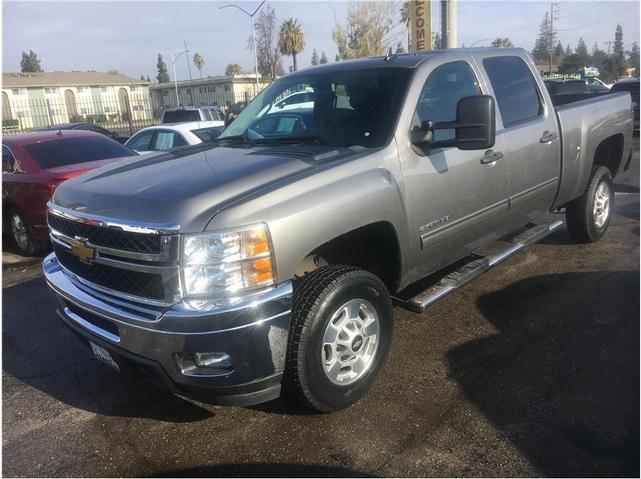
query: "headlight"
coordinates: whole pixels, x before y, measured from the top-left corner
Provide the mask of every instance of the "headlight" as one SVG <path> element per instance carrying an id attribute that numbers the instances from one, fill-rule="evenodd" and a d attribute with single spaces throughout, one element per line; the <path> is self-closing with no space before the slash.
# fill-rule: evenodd
<path id="1" fill-rule="evenodd" d="M 274 284 L 274 275 L 272 261 L 272 250 L 267 225 L 261 224 L 251 227 L 227 232 L 187 235 L 183 236 L 182 257 L 182 281 L 185 296 L 189 298 L 218 298 L 234 295 L 239 295 L 246 291 Z"/>

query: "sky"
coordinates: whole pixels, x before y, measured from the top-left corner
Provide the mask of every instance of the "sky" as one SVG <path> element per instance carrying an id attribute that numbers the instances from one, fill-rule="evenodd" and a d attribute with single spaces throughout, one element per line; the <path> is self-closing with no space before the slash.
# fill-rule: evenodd
<path id="1" fill-rule="evenodd" d="M 229 2 L 207 1 L 51 1 L 3 0 L 2 5 L 2 56 L 3 72 L 19 71 L 21 52 L 31 49 L 37 53 L 45 71 L 106 71 L 114 69 L 136 78 L 142 75 L 156 76 L 156 57 L 160 52 L 167 62 L 172 80 L 171 53 L 179 54 L 185 40 L 191 53 L 199 52 L 205 59 L 204 75 L 221 75 L 228 63 L 239 63 L 246 71 L 253 71 L 253 54 L 247 47 L 251 31 L 249 18 L 234 8 L 219 9 Z M 531 50 L 546 11 L 550 11 L 550 2 L 458 0 L 458 46 L 487 45 L 496 37 L 509 37 L 516 46 Z M 599 47 L 607 51 L 608 46 L 604 42 L 613 41 L 616 24 L 622 24 L 626 50 L 635 41 L 639 42 L 639 1 L 558 1 L 555 24 L 559 40 L 574 47 L 582 36 L 590 49 L 596 41 Z M 332 62 L 337 51 L 332 38 L 332 29 L 336 23 L 343 23 L 349 6 L 347 1 L 272 1 L 279 22 L 292 16 L 301 24 L 306 40 L 306 49 L 298 57 L 299 68 L 310 64 L 313 49 L 324 51 Z M 175 64 L 178 80 L 190 78 L 184 54 Z M 406 41 L 407 33 L 402 25 L 398 25 L 390 35 L 395 40 Z M 439 2 L 433 1 L 433 31 L 438 31 Z M 251 12 L 260 2 L 235 0 L 236 4 Z M 200 75 L 192 63 L 192 75 L 196 79 Z M 285 68 L 292 63 L 291 57 L 284 57 Z"/>

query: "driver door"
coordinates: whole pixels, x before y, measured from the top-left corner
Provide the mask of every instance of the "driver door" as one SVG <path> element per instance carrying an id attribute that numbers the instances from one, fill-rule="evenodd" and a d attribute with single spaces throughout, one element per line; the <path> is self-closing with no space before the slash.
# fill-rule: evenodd
<path id="1" fill-rule="evenodd" d="M 400 149 L 406 196 L 410 237 L 410 249 L 413 253 L 408 274 L 409 280 L 416 280 L 463 257 L 499 236 L 501 224 L 505 217 L 507 209 L 507 170 L 505 161 L 500 159 L 491 163 L 482 160 L 496 153 L 501 154 L 505 151 L 502 136 L 497 135 L 494 147 L 487 150 L 464 151 L 454 147 L 434 148 L 412 145 L 408 139 Z M 410 130 L 424 121 L 444 122 L 455 121 L 458 100 L 464 97 L 483 94 L 472 65 L 468 61 L 460 60 L 442 63 L 427 71 L 417 72 L 426 76 L 422 89 L 417 96 L 413 89 L 407 97 L 410 102 L 413 92 L 415 109 L 411 119 Z M 455 130 L 436 130 L 434 140 L 441 141 L 454 138 Z"/>

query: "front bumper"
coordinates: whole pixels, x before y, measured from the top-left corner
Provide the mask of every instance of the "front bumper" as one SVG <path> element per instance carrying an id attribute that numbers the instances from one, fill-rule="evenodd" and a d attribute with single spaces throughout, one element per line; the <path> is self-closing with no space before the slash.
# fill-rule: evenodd
<path id="1" fill-rule="evenodd" d="M 179 304 L 163 311 L 147 309 L 91 289 L 62 267 L 53 253 L 43 261 L 45 279 L 55 298 L 57 311 L 63 322 L 78 335 L 108 349 L 116 359 L 133 363 L 153 372 L 175 393 L 225 405 L 248 405 L 268 401 L 279 396 L 284 368 L 289 329 L 292 288 L 291 283 L 285 283 L 259 296 L 230 307 L 222 307 L 206 312 L 194 312 Z M 231 360 L 231 367 L 194 372 L 185 369 L 179 359 L 182 355 L 197 352 L 214 352 L 227 354 Z"/>

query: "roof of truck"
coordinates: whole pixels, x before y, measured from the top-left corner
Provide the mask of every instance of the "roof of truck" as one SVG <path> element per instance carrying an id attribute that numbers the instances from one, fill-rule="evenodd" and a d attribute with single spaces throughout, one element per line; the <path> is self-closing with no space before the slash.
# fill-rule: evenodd
<path id="1" fill-rule="evenodd" d="M 323 64 L 302 69 L 286 76 L 304 75 L 312 71 L 317 72 L 329 73 L 370 68 L 415 68 L 426 60 L 440 55 L 461 53 L 468 54 L 486 53 L 488 52 L 495 53 L 499 51 L 504 54 L 522 55 L 525 51 L 523 48 L 508 48 L 483 47 L 479 48 L 462 48 L 452 49 L 430 50 L 413 53 L 392 54 L 388 61 L 385 56 L 380 56 L 349 60 L 343 60 L 339 62 Z"/>

